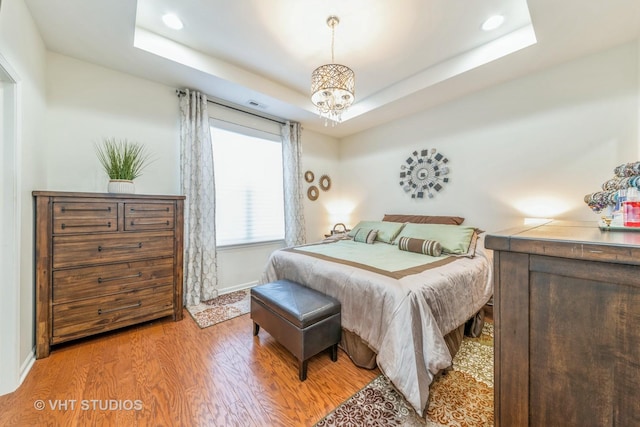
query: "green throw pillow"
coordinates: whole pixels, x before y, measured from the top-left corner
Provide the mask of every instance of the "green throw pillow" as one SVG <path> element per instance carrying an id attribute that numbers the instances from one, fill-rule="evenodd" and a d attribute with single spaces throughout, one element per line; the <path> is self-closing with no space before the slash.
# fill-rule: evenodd
<path id="1" fill-rule="evenodd" d="M 426 240 L 434 240 L 440 243 L 443 253 L 459 255 L 468 254 L 473 237 L 476 232 L 476 228 L 472 227 L 457 225 L 429 224 L 406 224 L 396 239 L 396 244 L 403 237 Z"/>
<path id="2" fill-rule="evenodd" d="M 386 243 L 391 243 L 401 230 L 404 224 L 384 221 L 361 221 L 347 234 L 351 237 L 354 237 L 357 231 L 361 228 L 373 230 L 377 230 L 377 235 L 376 240 Z"/>
<path id="3" fill-rule="evenodd" d="M 367 229 L 363 228 L 359 228 L 352 239 L 356 242 L 369 244 L 373 244 L 376 238 L 377 234 L 377 230 Z"/>

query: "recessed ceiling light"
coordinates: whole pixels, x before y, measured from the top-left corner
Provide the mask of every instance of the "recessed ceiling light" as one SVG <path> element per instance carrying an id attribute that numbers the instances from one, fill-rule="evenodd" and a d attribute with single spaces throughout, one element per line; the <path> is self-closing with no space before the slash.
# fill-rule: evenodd
<path id="1" fill-rule="evenodd" d="M 483 24 L 482 27 L 483 30 L 488 31 L 493 30 L 501 26 L 504 21 L 504 16 L 500 15 L 494 15 L 486 20 Z"/>
<path id="2" fill-rule="evenodd" d="M 172 13 L 168 13 L 164 15 L 163 14 L 162 19 L 163 21 L 166 26 L 172 29 L 179 30 L 183 28 L 183 24 L 179 17 L 176 15 Z"/>

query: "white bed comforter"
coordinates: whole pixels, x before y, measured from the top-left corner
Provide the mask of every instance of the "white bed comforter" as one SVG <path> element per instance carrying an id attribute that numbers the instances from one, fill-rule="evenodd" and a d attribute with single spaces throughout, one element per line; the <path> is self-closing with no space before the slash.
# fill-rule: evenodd
<path id="1" fill-rule="evenodd" d="M 421 416 L 428 402 L 429 387 L 435 375 L 442 369 L 449 367 L 453 361 L 443 337 L 462 324 L 484 306 L 492 294 L 492 252 L 484 248 L 484 233 L 479 236 L 474 258 L 460 258 L 451 263 L 422 272 L 397 279 L 363 269 L 311 256 L 302 252 L 279 250 L 271 255 L 261 281 L 265 283 L 281 279 L 292 280 L 337 298 L 342 303 L 342 327 L 360 336 L 377 354 L 377 363 L 382 372 L 388 377 Z"/>

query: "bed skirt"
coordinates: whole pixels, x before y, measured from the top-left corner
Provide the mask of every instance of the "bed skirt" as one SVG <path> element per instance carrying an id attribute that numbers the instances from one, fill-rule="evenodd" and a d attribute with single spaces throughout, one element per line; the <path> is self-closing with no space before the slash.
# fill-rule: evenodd
<path id="1" fill-rule="evenodd" d="M 377 366 L 376 361 L 376 354 L 367 344 L 364 340 L 356 334 L 343 328 L 342 331 L 342 337 L 339 346 L 345 351 L 356 366 L 367 369 L 373 369 Z M 456 355 L 460 348 L 465 332 L 467 335 L 477 337 L 481 333 L 484 323 L 484 309 L 482 309 L 465 323 L 444 336 L 445 341 L 452 358 Z"/>

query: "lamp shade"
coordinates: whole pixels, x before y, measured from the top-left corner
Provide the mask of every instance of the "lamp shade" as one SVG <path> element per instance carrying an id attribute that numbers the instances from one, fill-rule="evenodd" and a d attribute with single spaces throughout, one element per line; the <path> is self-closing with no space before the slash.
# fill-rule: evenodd
<path id="1" fill-rule="evenodd" d="M 352 69 L 346 66 L 338 64 L 325 64 L 315 69 L 312 74 L 311 81 L 311 99 L 313 103 L 318 109 L 319 113 L 324 116 L 336 121 L 341 121 L 341 114 L 354 102 L 355 96 L 355 75 Z"/>

